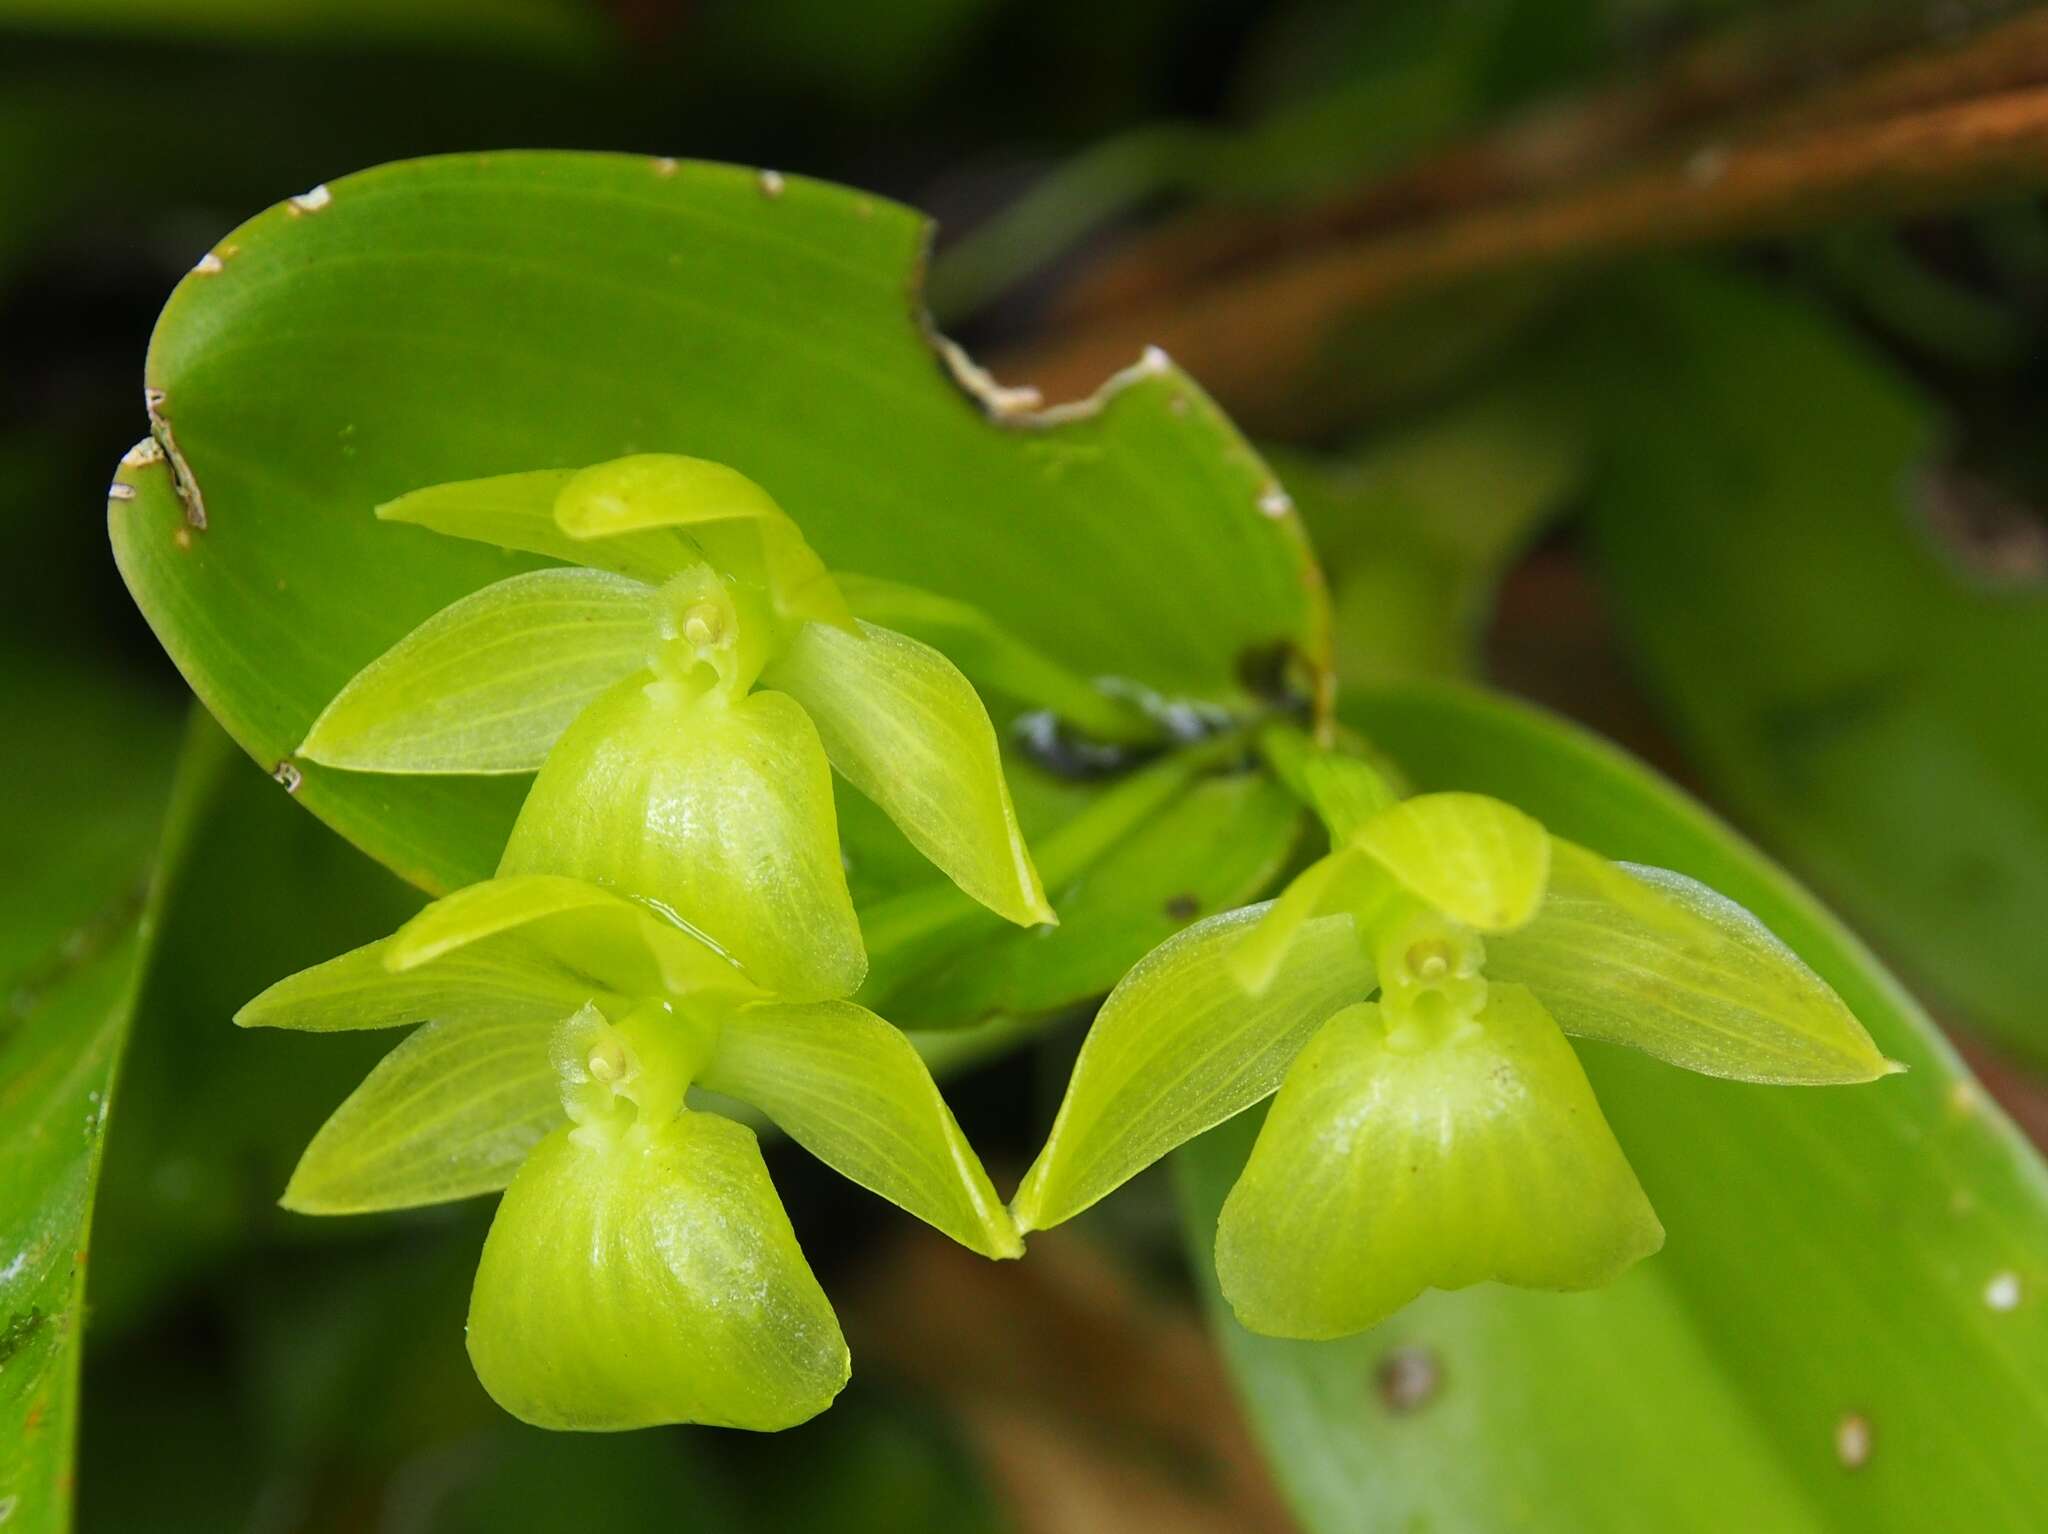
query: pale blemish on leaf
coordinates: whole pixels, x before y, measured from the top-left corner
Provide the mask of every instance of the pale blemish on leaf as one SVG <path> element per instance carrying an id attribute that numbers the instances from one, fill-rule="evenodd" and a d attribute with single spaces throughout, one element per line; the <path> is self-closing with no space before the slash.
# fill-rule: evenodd
<path id="1" fill-rule="evenodd" d="M 1028 419 L 1043 406 L 1043 395 L 1033 386 L 1006 386 L 999 383 L 991 372 L 974 361 L 960 344 L 933 331 L 930 338 L 953 381 L 974 399 L 992 421 L 1003 423 Z"/>
<path id="2" fill-rule="evenodd" d="M 171 470 L 174 488 L 184 508 L 187 526 L 202 531 L 208 526 L 203 497 L 185 459 L 178 449 L 168 416 L 166 391 L 158 387 L 146 387 L 144 392 L 145 408 L 150 422 L 151 432 Z M 134 487 L 129 487 L 129 495 L 116 498 L 133 499 Z"/>
<path id="3" fill-rule="evenodd" d="M 1873 1433 L 1869 1420 L 1861 1413 L 1849 1413 L 1838 1422 L 1835 1432 L 1835 1447 L 1837 1458 L 1847 1470 L 1859 1470 L 1867 1464 L 1873 1449 Z"/>
<path id="4" fill-rule="evenodd" d="M 2007 1270 L 1995 1274 L 1986 1285 L 1984 1293 L 1984 1302 L 1991 1310 L 1999 1312 L 2009 1312 L 2017 1309 L 2022 1297 L 2022 1285 L 2018 1273 Z"/>

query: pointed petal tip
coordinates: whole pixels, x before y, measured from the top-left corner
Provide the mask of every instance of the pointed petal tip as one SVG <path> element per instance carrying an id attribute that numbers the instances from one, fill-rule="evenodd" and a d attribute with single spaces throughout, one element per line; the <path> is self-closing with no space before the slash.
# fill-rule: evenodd
<path id="1" fill-rule="evenodd" d="M 295 976 L 276 982 L 246 1002 L 232 1014 L 232 1023 L 239 1028 L 278 1027 L 291 1027 L 290 1006 L 273 999 L 274 994 L 288 986 Z"/>

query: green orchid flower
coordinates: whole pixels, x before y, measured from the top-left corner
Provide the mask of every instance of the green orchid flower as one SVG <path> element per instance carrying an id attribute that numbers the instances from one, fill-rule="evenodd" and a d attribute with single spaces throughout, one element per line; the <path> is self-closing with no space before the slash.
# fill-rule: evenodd
<path id="1" fill-rule="evenodd" d="M 792 521 L 760 487 L 726 466 L 674 455 L 638 455 L 579 471 L 525 473 L 424 489 L 378 509 L 380 517 L 565 561 L 489 585 L 441 611 L 356 675 L 315 722 L 299 754 L 331 768 L 392 773 L 539 773 L 505 850 L 499 872 L 569 874 L 654 901 L 717 937 L 762 984 L 792 1000 L 845 997 L 859 987 L 867 962 L 839 851 L 831 769 L 879 806 L 923 855 L 973 898 L 1019 925 L 1056 923 L 1017 821 L 991 720 L 970 682 L 937 648 L 861 618 Z M 863 582 L 887 608 L 903 605 L 903 589 Z"/>
<path id="2" fill-rule="evenodd" d="M 1600 1286 L 1661 1246 L 1664 1231 L 1602 1113 L 1566 1034 L 1635 1047 L 1676 1066 L 1742 1081 L 1787 1084 L 1863 1083 L 1895 1070 L 1834 992 L 1746 911 L 1678 873 L 1611 862 L 1555 836 L 1513 806 L 1476 794 L 1436 793 L 1398 800 L 1362 761 L 1319 753 L 1290 775 L 1330 828 L 1332 851 L 1298 875 L 1275 902 L 1201 921 L 1154 951 L 1112 992 L 1092 1026 L 1049 1138 L 1011 1205 L 1020 1231 L 1049 1227 L 1080 1212 L 1176 1146 L 1277 1091 L 1248 1163 L 1221 1213 L 1215 1251 L 1220 1287 L 1248 1329 L 1277 1336 L 1326 1339 L 1367 1329 L 1429 1288 L 1454 1289 L 1487 1279 L 1556 1291 Z"/>
<path id="3" fill-rule="evenodd" d="M 282 1202 L 319 1215 L 405 1208 L 504 1190 L 475 1276 L 467 1343 L 480 1380 L 504 1409 L 538 1426 L 606 1430 L 685 1421 L 773 1431 L 803 1421 L 829 1405 L 849 1375 L 848 1352 L 832 1310 L 804 1259 L 748 1126 L 689 1104 L 692 1087 L 749 1105 L 834 1169 L 978 1252 L 996 1259 L 1022 1253 L 1016 1230 L 910 1040 L 876 1015 L 845 1000 L 786 1000 L 759 986 L 728 953 L 655 907 L 573 877 L 517 874 L 470 886 L 430 905 L 392 936 L 281 981 L 245 1006 L 237 1022 L 320 1031 L 420 1024 L 331 1116 L 304 1153 Z"/>

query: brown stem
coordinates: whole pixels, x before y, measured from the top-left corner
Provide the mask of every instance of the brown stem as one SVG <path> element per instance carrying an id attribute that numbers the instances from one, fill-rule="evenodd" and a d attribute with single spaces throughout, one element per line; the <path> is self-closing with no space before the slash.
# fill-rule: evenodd
<path id="1" fill-rule="evenodd" d="M 1305 372 L 1335 325 L 1353 316 L 1488 277 L 1567 268 L 1627 254 L 1790 233 L 1851 217 L 1916 215 L 2048 180 L 2048 16 L 2031 13 L 1939 53 L 1895 61 L 1718 135 L 1698 136 L 1644 164 L 1614 170 L 1594 148 L 1544 157 L 1504 146 L 1498 135 L 1309 217 L 1269 221 L 1245 234 L 1168 230 L 1152 243 L 1164 253 L 1142 288 L 1132 281 L 1146 263 L 1125 263 L 1124 280 L 1099 285 L 1048 340 L 1002 362 L 1006 376 L 1027 378 L 1053 400 L 1080 397 L 1151 343 L 1162 346 L 1227 401 L 1237 402 Z"/>

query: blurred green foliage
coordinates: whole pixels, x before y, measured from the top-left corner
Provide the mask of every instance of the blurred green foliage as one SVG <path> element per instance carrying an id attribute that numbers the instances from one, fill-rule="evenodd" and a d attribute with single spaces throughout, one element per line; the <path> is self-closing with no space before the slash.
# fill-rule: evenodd
<path id="1" fill-rule="evenodd" d="M 1027 334 L 1073 265 L 1158 211 L 1298 207 L 1386 173 L 1504 111 L 1641 69 L 1675 42 L 1764 8 L 1745 0 L 925 0 L 863 9 L 806 0 L 0 3 L 0 510 L 16 579 L 1 607 L 0 1211 L 80 1230 L 107 1088 L 124 1028 L 133 1044 L 117 1087 L 91 1273 L 81 1505 L 86 1528 L 974 1530 L 1002 1526 L 980 1469 L 932 1402 L 859 1382 L 834 1413 L 765 1445 L 687 1433 L 551 1438 L 505 1424 L 476 1389 L 450 1318 L 460 1314 L 481 1212 L 413 1216 L 337 1231 L 280 1215 L 271 1205 L 299 1145 L 366 1064 L 364 1039 L 280 1039 L 235 1032 L 228 1013 L 268 980 L 387 928 L 418 898 L 328 834 L 217 738 L 186 819 L 131 1017 L 129 932 L 168 790 L 181 693 L 105 556 L 101 499 L 111 458 L 142 431 L 142 345 L 163 295 L 222 233 L 258 207 L 375 161 L 524 144 L 729 158 L 851 182 L 941 217 L 934 294 L 972 340 Z M 1861 225 L 1739 256 L 1740 280 L 1696 273 L 1559 286 L 1531 278 L 1343 326 L 1286 458 L 1276 458 L 1325 552 L 1344 675 L 1374 682 L 1469 673 L 1485 653 L 1493 591 L 1530 549 L 1577 555 L 1566 519 L 1588 509 L 1594 569 L 1642 680 L 1676 727 L 1689 770 L 1940 1000 L 2027 1057 L 2048 1059 L 2039 949 L 2047 667 L 2039 430 L 2048 229 L 2037 202 L 1902 228 Z M 1309 1521 L 1351 1519 L 1368 1492 L 1443 1518 L 1460 1506 L 1550 1527 L 1630 1526 L 1628 1488 L 1769 1526 L 2019 1528 L 2031 1470 L 2012 1435 L 2038 1427 L 2022 1376 L 2036 1364 L 2040 1176 L 1938 1049 L 1917 1043 L 1912 1111 L 1882 1122 L 1822 1118 L 1782 1158 L 1725 1087 L 1627 1093 L 1617 1127 L 1662 1139 L 1640 1165 L 1661 1208 L 1702 1247 L 1591 1301 L 1434 1299 L 1363 1344 L 1277 1359 L 1224 1327 L 1282 1477 Z M 1659 786 L 1517 718 L 1463 720 L 1466 758 L 1413 766 L 1521 797 L 1601 848 L 1686 865 L 1804 935 L 1794 943 L 1923 1037 L 1858 952 L 1741 846 L 1688 820 Z M 1157 818 L 1127 851 L 1054 898 L 1080 904 L 1134 950 L 1279 871 L 1288 807 L 1222 777 L 1201 788 L 1200 825 L 1235 816 L 1254 828 L 1227 860 L 1208 855 L 1185 820 Z M 79 1283 L 68 1248 L 5 1289 L 0 1438 L 38 1409 L 63 1433 Z M 1013 938 L 985 967 L 955 958 L 904 985 L 905 1004 L 934 1018 L 1100 988 L 1115 977 L 1082 963 L 1048 972 Z M 880 1218 L 774 1166 L 807 1238 L 851 1261 Z M 1021 1065 L 967 1097 L 975 1139 L 1028 1154 Z M 1417 1402 L 1411 1360 L 1390 1376 L 1395 1343 L 1435 1349 L 1443 1372 Z M 1356 719 L 1415 751 L 1416 716 Z M 1613 700 L 1560 684 L 1558 702 L 1603 718 Z M 1986 1303 L 2001 1273 L 2031 1312 Z M 1732 1186 L 1761 1221 L 1715 1213 Z M 897 884 L 874 837 L 875 895 Z"/>

